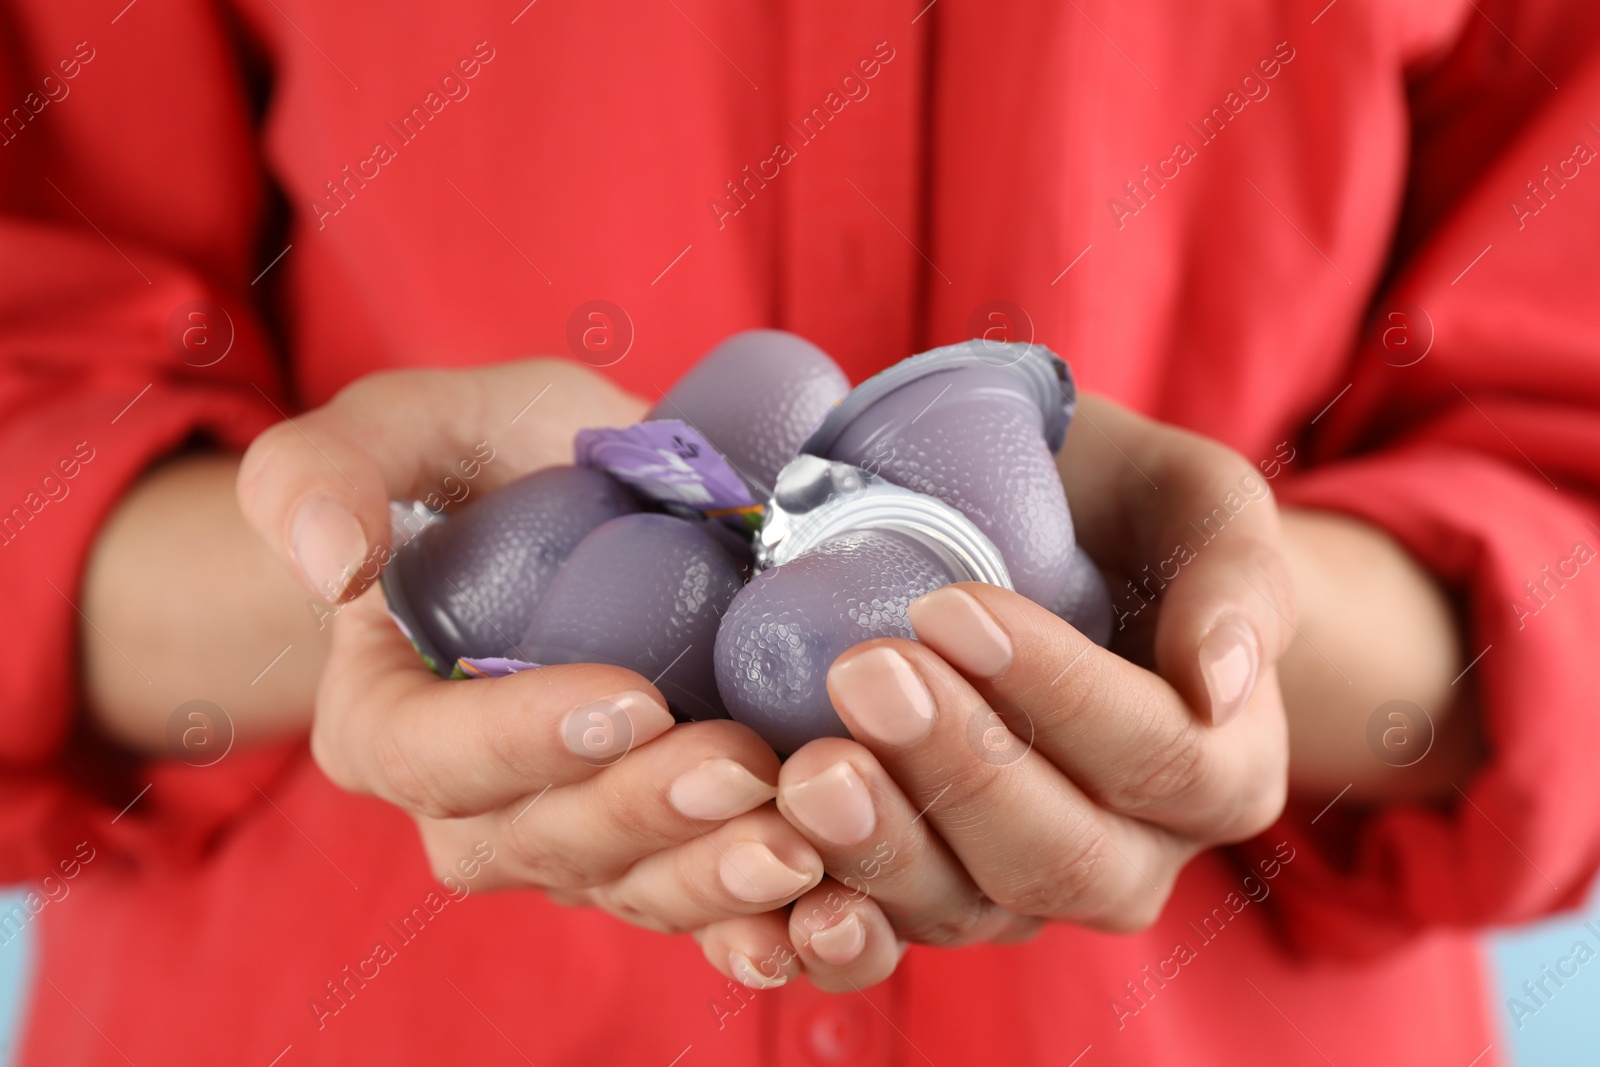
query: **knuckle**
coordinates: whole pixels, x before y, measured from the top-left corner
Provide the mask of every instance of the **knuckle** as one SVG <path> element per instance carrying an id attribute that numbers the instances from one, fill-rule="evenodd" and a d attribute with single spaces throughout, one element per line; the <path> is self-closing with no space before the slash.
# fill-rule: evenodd
<path id="1" fill-rule="evenodd" d="M 1125 934 L 1137 934 L 1149 929 L 1158 921 L 1170 896 L 1173 883 L 1168 879 L 1158 888 L 1151 887 L 1141 880 L 1138 888 L 1132 893 L 1118 899 L 1114 906 L 1103 912 L 1085 920 L 1085 925 L 1108 933 Z"/>
<path id="2" fill-rule="evenodd" d="M 346 748 L 340 744 L 334 736 L 335 730 L 327 715 L 318 714 L 314 719 L 309 741 L 310 749 L 314 761 L 327 778 L 335 785 L 346 792 L 364 794 L 369 792 L 346 754 Z"/>
<path id="3" fill-rule="evenodd" d="M 595 372 L 590 367 L 578 365 L 569 359 L 550 356 L 533 356 L 521 362 L 531 370 L 535 370 L 541 375 L 549 374 L 561 379 L 581 379 L 594 376 Z"/>
<path id="4" fill-rule="evenodd" d="M 590 892 L 586 890 L 565 890 L 553 888 L 544 888 L 541 892 L 552 901 L 565 907 L 583 907 L 594 906 L 595 902 Z"/>
<path id="5" fill-rule="evenodd" d="M 255 465 L 262 466 L 270 465 L 271 459 L 289 450 L 298 450 L 302 442 L 291 421 L 285 420 L 273 424 L 264 430 L 253 440 L 247 453 L 247 460 L 253 452 L 257 458 L 252 461 Z"/>
<path id="6" fill-rule="evenodd" d="M 363 375 L 341 388 L 329 403 L 341 407 L 361 407 L 391 399 L 398 393 L 408 393 L 426 386 L 426 377 L 439 372 L 403 369 L 385 369 Z"/>
<path id="7" fill-rule="evenodd" d="M 436 884 L 452 894 L 458 893 L 464 886 L 461 871 L 464 854 L 468 854 L 467 838 L 476 835 L 471 824 L 453 820 L 437 820 L 413 814 L 412 819 L 415 824 L 432 879 Z M 493 875 L 485 877 L 486 871 L 480 866 L 474 874 L 467 877 L 479 879 L 474 885 L 488 887 L 494 884 Z M 479 844 L 486 843 L 480 837 Z"/>
<path id="8" fill-rule="evenodd" d="M 1258 473 L 1255 467 L 1243 454 L 1218 441 L 1207 439 L 1205 448 L 1192 451 L 1197 473 L 1225 488 L 1234 488 L 1244 476 L 1253 476 Z"/>
<path id="9" fill-rule="evenodd" d="M 440 831 L 438 822 L 424 818 L 415 818 L 428 867 L 436 882 L 442 880 L 441 872 L 448 872 L 454 860 L 449 843 Z"/>
<path id="10" fill-rule="evenodd" d="M 708 847 L 694 850 L 692 854 L 700 858 L 685 864 L 675 864 L 671 890 L 662 899 L 674 896 L 682 909 L 691 914 L 706 916 L 740 914 L 762 910 L 760 905 L 753 905 L 737 896 L 730 890 L 720 874 L 721 855 Z M 781 906 L 789 901 L 779 901 L 772 906 Z"/>
<path id="11" fill-rule="evenodd" d="M 660 916 L 629 907 L 617 910 L 614 914 L 623 920 L 645 929 L 668 936 L 677 936 L 691 932 L 692 926 L 675 922 Z"/>
<path id="12" fill-rule="evenodd" d="M 621 825 L 641 818 L 626 805 L 610 797 L 604 800 L 586 800 L 584 809 L 575 815 L 550 808 L 525 807 L 508 821 L 507 830 L 511 850 L 525 874 L 541 887 L 568 890 L 588 890 L 621 879 L 638 858 L 655 847 L 621 847 L 632 839 Z"/>
<path id="13" fill-rule="evenodd" d="M 1206 740 L 1199 730 L 1185 723 L 1176 733 L 1150 746 L 1149 751 L 1131 770 L 1125 781 L 1107 791 L 1103 799 L 1109 807 L 1127 814 L 1135 814 L 1161 804 L 1191 797 L 1207 784 Z"/>
<path id="14" fill-rule="evenodd" d="M 539 776 L 540 765 L 548 745 L 529 728 L 526 719 L 515 717 L 509 722 L 502 721 L 501 716 L 490 714 L 481 721 L 482 730 L 481 737 L 489 759 L 514 778 L 531 782 Z"/>
<path id="15" fill-rule="evenodd" d="M 507 822 L 508 849 L 519 872 L 525 880 L 545 890 L 576 892 L 591 889 L 606 880 L 587 859 L 585 852 L 553 837 L 537 809 L 529 808 Z"/>
<path id="16" fill-rule="evenodd" d="M 514 841 L 512 851 L 519 868 L 531 883 L 548 890 L 577 891 L 593 888 L 600 880 L 584 861 L 570 850 L 553 846 L 548 843 L 521 836 Z"/>
<path id="17" fill-rule="evenodd" d="M 324 409 L 343 424 L 347 432 L 355 432 L 376 422 L 391 423 L 395 412 L 407 410 L 421 397 L 445 410 L 456 411 L 466 423 L 473 423 L 480 414 L 475 399 L 475 391 L 466 384 L 472 379 L 471 371 L 430 369 L 386 369 L 372 372 L 352 381 L 336 393 Z"/>
<path id="18" fill-rule="evenodd" d="M 937 947 L 954 947 L 971 943 L 980 939 L 981 932 L 991 926 L 997 905 L 975 889 L 949 907 L 940 910 L 930 917 L 919 915 L 903 918 L 897 916 L 894 925 L 899 936 L 904 940 Z"/>
<path id="19" fill-rule="evenodd" d="M 286 421 L 273 424 L 256 436 L 246 450 L 241 460 L 237 483 L 242 501 L 248 503 L 255 498 L 255 490 L 259 483 L 273 471 L 281 468 L 284 458 L 298 449 L 300 442 L 291 424 Z"/>
<path id="20" fill-rule="evenodd" d="M 1240 452 L 1215 439 L 1193 431 L 1170 426 L 1161 426 L 1157 432 L 1162 446 L 1161 457 L 1173 472 L 1197 489 L 1224 488 L 1236 483 L 1241 474 L 1255 473 L 1256 469 Z"/>
<path id="21" fill-rule="evenodd" d="M 1294 634 L 1294 627 L 1299 613 L 1296 583 L 1290 562 L 1281 547 L 1257 538 L 1250 557 L 1261 591 L 1278 610 L 1284 624 L 1279 627 L 1279 647 L 1267 649 L 1273 658 L 1287 648 Z M 1261 636 L 1270 643 L 1270 632 Z"/>
<path id="22" fill-rule="evenodd" d="M 1048 852 L 1044 859 L 1034 862 L 1027 856 L 982 887 L 992 901 L 1004 909 L 1021 915 L 1037 917 L 1068 917 L 1099 912 L 1107 877 L 1106 870 L 1111 852 L 1105 838 L 1092 827 L 1084 826 L 1071 840 Z"/>
<path id="23" fill-rule="evenodd" d="M 1224 819 L 1220 839 L 1226 842 L 1243 841 L 1261 834 L 1274 824 L 1282 814 L 1287 800 L 1287 777 L 1284 773 L 1254 776 L 1254 784 L 1237 798 L 1228 817 Z"/>
<path id="24" fill-rule="evenodd" d="M 394 730 L 378 731 L 371 750 L 373 763 L 382 786 L 380 794 L 410 811 L 430 818 L 444 819 L 477 813 L 463 810 L 452 802 L 437 775 L 421 766 L 415 756 Z"/>
<path id="25" fill-rule="evenodd" d="M 664 831 L 662 818 L 667 814 L 664 810 L 671 802 L 658 795 L 649 797 L 642 804 L 619 785 L 611 775 L 595 783 L 596 815 L 606 828 L 607 836 L 636 854 L 650 852 L 677 844 L 677 840 Z M 673 811 L 680 824 L 688 825 Z"/>
<path id="26" fill-rule="evenodd" d="M 660 933 L 673 936 L 688 932 L 699 924 L 684 922 L 667 915 L 663 908 L 645 906 L 634 900 L 632 891 L 620 882 L 590 891 L 590 897 L 593 903 L 607 912 L 634 925 Z"/>
<path id="27" fill-rule="evenodd" d="M 1009 805 L 995 802 L 1005 798 L 993 796 L 1004 786 L 1006 776 L 1014 769 L 1008 764 L 991 763 L 968 756 L 954 760 L 947 766 L 936 770 L 929 780 L 947 783 L 907 798 L 919 809 L 937 801 L 949 813 L 959 811 L 971 813 L 972 818 L 979 818 L 981 813 L 1003 809 Z M 979 708 L 971 713 L 978 716 L 987 713 L 985 708 Z M 941 794 L 950 799 L 940 801 Z"/>
<path id="28" fill-rule="evenodd" d="M 582 387 L 594 383 L 607 381 L 606 376 L 594 368 L 567 358 L 548 356 L 537 356 L 524 361 L 528 367 L 537 371 L 537 376 L 540 381 L 553 380 L 563 385 L 572 384 Z"/>
<path id="29" fill-rule="evenodd" d="M 579 817 L 588 829 L 580 832 L 580 839 L 565 835 L 559 849 L 562 855 L 553 872 L 563 879 L 559 884 L 589 887 L 620 879 L 637 860 L 675 843 L 661 834 L 652 815 L 653 807 L 648 800 L 643 806 L 629 797 L 609 780 L 584 788 L 585 808 Z"/>

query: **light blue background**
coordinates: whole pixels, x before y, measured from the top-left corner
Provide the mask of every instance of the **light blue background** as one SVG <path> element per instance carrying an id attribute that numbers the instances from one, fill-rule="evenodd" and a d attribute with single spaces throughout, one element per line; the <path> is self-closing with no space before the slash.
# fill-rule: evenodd
<path id="1" fill-rule="evenodd" d="M 1501 986 L 1496 999 L 1501 1030 L 1509 1040 L 1519 1067 L 1573 1067 L 1600 1063 L 1600 956 L 1581 966 L 1576 977 L 1564 981 L 1552 997 L 1532 1016 L 1523 1015 L 1519 1029 L 1505 1001 L 1512 995 L 1533 1006 L 1521 989 L 1525 981 L 1537 982 L 1545 965 L 1554 971 L 1557 959 L 1570 955 L 1573 944 L 1580 939 L 1600 953 L 1600 939 L 1581 926 L 1586 919 L 1600 929 L 1600 893 L 1594 893 L 1585 916 L 1549 921 L 1490 937 L 1490 955 Z"/>
<path id="2" fill-rule="evenodd" d="M 21 935 L 0 946 L 0 1067 L 8 1067 L 14 1062 L 20 1026 L 32 970 L 34 942 L 33 923 L 28 923 Z M 22 900 L 24 893 L 11 891 L 0 891 L 0 915 L 8 911 Z"/>
<path id="3" fill-rule="evenodd" d="M 1600 894 L 1595 895 L 1585 916 L 1551 921 L 1519 930 L 1500 933 L 1489 938 L 1490 955 L 1501 987 L 1495 994 L 1500 1030 L 1511 1043 L 1511 1061 L 1519 1067 L 1564 1067 L 1600 1063 L 1600 957 L 1590 961 L 1532 1016 L 1524 1016 L 1520 1029 L 1512 1021 L 1505 998 L 1520 994 L 1522 982 L 1540 978 L 1541 968 L 1568 954 L 1574 942 L 1580 938 L 1599 951 L 1600 941 L 1580 924 L 1587 919 L 1600 926 Z M 0 947 L 0 1067 L 12 1065 L 26 999 L 32 992 L 32 968 L 36 931 L 31 923 L 21 936 Z M 0 912 L 8 909 L 21 898 L 21 894 L 0 892 Z"/>

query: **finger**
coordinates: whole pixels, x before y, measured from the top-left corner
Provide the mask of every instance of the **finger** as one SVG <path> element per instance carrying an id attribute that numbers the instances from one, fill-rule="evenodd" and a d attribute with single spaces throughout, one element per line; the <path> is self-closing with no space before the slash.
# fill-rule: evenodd
<path id="1" fill-rule="evenodd" d="M 803 972 L 816 987 L 826 992 L 859 991 L 889 979 L 903 954 L 906 942 L 897 940 L 895 929 L 870 897 L 851 893 L 838 883 L 827 878 L 789 908 L 716 922 L 694 934 L 710 964 L 733 982 L 758 990 L 777 988 Z"/>
<path id="2" fill-rule="evenodd" d="M 615 881 L 643 856 L 697 839 L 703 832 L 769 802 L 776 794 L 778 758 L 752 730 L 728 719 L 685 724 L 583 782 L 543 791 L 496 813 L 493 838 L 508 861 L 494 873 L 505 883 L 560 888 L 586 888 Z"/>
<path id="3" fill-rule="evenodd" d="M 873 897 L 855 893 L 830 878 L 803 896 L 789 910 L 787 939 L 795 948 L 808 979 L 820 990 L 837 993 L 859 991 L 882 982 L 892 975 L 903 955 L 905 943 Z"/>
<path id="4" fill-rule="evenodd" d="M 802 971 L 801 958 L 789 942 L 788 909 L 782 908 L 754 915 L 737 917 L 714 922 L 694 933 L 707 961 L 730 981 L 728 996 L 720 1007 L 714 1000 L 713 1011 L 720 1018 L 737 1013 L 745 1002 L 735 984 L 748 989 L 763 990 L 777 988 L 799 976 Z"/>
<path id="5" fill-rule="evenodd" d="M 549 666 L 492 679 L 446 682 L 428 670 L 385 614 L 380 590 L 374 589 L 339 612 L 328 666 L 319 689 L 311 742 L 313 754 L 328 777 L 345 790 L 378 796 L 413 812 L 437 818 L 482 814 L 542 789 L 582 780 L 671 728 L 673 719 L 661 694 L 644 677 L 620 668 L 595 664 Z"/>
<path id="6" fill-rule="evenodd" d="M 558 360 L 530 360 L 469 371 L 400 371 L 368 376 L 349 386 L 326 405 L 277 424 L 258 436 L 243 458 L 238 485 L 239 504 L 250 523 L 312 591 L 332 603 L 349 597 L 369 585 L 388 556 L 390 499 L 424 498 L 442 490 L 446 499 L 453 495 L 445 481 L 471 471 L 482 476 L 478 486 L 486 490 L 559 457 L 570 457 L 572 432 L 585 425 L 624 425 L 635 420 L 642 406 L 587 369 Z M 545 407 L 521 417 L 535 399 Z"/>
<path id="7" fill-rule="evenodd" d="M 1247 713 L 1220 729 L 1198 722 L 1173 687 L 1157 675 L 1099 647 L 1057 616 L 1015 593 L 991 585 L 968 583 L 935 590 L 910 604 L 909 613 L 919 640 L 964 674 L 984 700 L 978 714 L 996 713 L 997 719 L 969 721 L 968 733 L 979 749 L 1008 759 L 996 738 L 1018 738 L 1018 753 L 1031 745 L 1105 809 L 1145 819 L 1202 841 L 1244 840 L 1274 822 L 1283 804 L 1287 750 L 1285 721 L 1272 686 L 1261 688 Z"/>
<path id="8" fill-rule="evenodd" d="M 1155 660 L 1157 668 L 1208 722 L 1223 725 L 1246 708 L 1268 668 L 1276 662 L 1293 640 L 1295 603 L 1292 575 L 1275 537 L 1270 541 L 1237 528 L 1196 554 L 1165 591 L 1155 630 Z"/>
<path id="9" fill-rule="evenodd" d="M 778 808 L 817 850 L 831 876 L 852 895 L 871 895 L 903 941 L 946 946 L 992 939 L 1014 921 L 983 894 L 923 814 L 915 808 L 869 750 L 849 739 L 823 738 L 803 746 L 786 761 L 779 776 Z"/>
<path id="10" fill-rule="evenodd" d="M 1118 630 L 1143 625 L 1155 613 L 1154 653 L 1156 667 L 1205 721 L 1220 724 L 1242 709 L 1266 667 L 1275 661 L 1295 637 L 1292 575 L 1283 552 L 1279 519 L 1268 482 L 1243 456 L 1210 439 L 1149 420 L 1099 397 L 1085 397 L 1059 462 L 1081 541 L 1099 563 L 1127 578 L 1123 588 L 1112 588 Z"/>
<path id="11" fill-rule="evenodd" d="M 770 804 L 703 832 L 693 841 L 645 856 L 617 881 L 591 890 L 591 896 L 599 905 L 640 925 L 670 933 L 694 930 L 721 919 L 764 912 L 787 904 L 819 882 L 824 874 L 820 858 L 805 840 Z"/>
<path id="12" fill-rule="evenodd" d="M 874 753 L 913 804 L 923 811 L 984 893 L 1000 907 L 1017 914 L 1065 919 L 1104 929 L 1141 929 L 1156 918 L 1180 867 L 1195 850 L 1194 844 L 1161 828 L 1100 809 L 1042 755 L 1018 743 L 1004 760 L 986 758 L 967 736 L 973 717 L 990 715 L 978 692 L 936 654 L 912 640 L 880 639 L 860 644 L 836 660 L 826 679 L 835 707 L 852 734 Z"/>

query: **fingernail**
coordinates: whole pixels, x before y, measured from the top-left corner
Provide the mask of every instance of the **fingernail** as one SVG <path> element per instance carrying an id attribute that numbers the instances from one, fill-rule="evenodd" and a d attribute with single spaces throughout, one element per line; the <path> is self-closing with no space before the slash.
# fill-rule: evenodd
<path id="1" fill-rule="evenodd" d="M 312 587 L 330 603 L 337 601 L 361 567 L 368 551 L 368 544 L 360 523 L 348 509 L 332 497 L 318 494 L 301 505 L 291 524 L 291 550 L 303 574 Z"/>
<path id="2" fill-rule="evenodd" d="M 848 964 L 859 956 L 864 948 L 866 935 L 864 926 L 857 913 L 852 911 L 842 921 L 831 927 L 812 934 L 809 944 L 812 951 L 825 962 L 836 965 Z"/>
<path id="3" fill-rule="evenodd" d="M 771 989 L 780 987 L 788 981 L 788 976 L 779 971 L 776 977 L 769 977 L 761 973 L 743 953 L 730 953 L 729 960 L 730 969 L 741 984 L 754 989 Z"/>
<path id="4" fill-rule="evenodd" d="M 695 768 L 677 777 L 669 788 L 669 799 L 677 810 L 690 819 L 722 821 L 751 810 L 774 798 L 777 792 L 775 787 L 762 781 L 737 762 L 726 758 L 708 759 Z"/>
<path id="5" fill-rule="evenodd" d="M 612 759 L 659 736 L 675 723 L 671 713 L 651 695 L 637 691 L 628 691 L 584 704 L 569 713 L 563 723 L 561 732 L 566 745 L 573 754 L 590 761 Z"/>
<path id="6" fill-rule="evenodd" d="M 948 586 L 922 596 L 909 605 L 909 617 L 918 639 L 932 647 L 944 658 L 964 674 L 984 678 L 992 678 L 1004 672 L 1013 660 L 1013 647 L 1009 637 L 977 599 L 963 590 Z"/>
<path id="7" fill-rule="evenodd" d="M 1198 652 L 1199 663 L 1211 702 L 1211 718 L 1213 726 L 1220 726 L 1232 718 L 1244 705 L 1254 688 L 1260 661 L 1259 647 L 1253 629 L 1238 616 L 1229 615 L 1220 620 L 1203 639 Z"/>
<path id="8" fill-rule="evenodd" d="M 817 775 L 783 788 L 783 800 L 787 813 L 815 836 L 833 844 L 848 845 L 862 842 L 872 833 L 877 818 L 868 788 L 848 762 L 840 762 Z"/>
<path id="9" fill-rule="evenodd" d="M 792 897 L 808 887 L 812 880 L 810 876 L 787 866 L 765 845 L 757 842 L 742 842 L 726 850 L 721 861 L 719 873 L 725 888 L 734 896 L 751 903 L 768 903 Z"/>
<path id="10" fill-rule="evenodd" d="M 878 647 L 834 665 L 829 671 L 828 680 L 844 709 L 858 727 L 872 738 L 884 744 L 905 745 L 920 740 L 929 732 L 936 714 L 930 694 L 906 659 L 892 648 Z"/>

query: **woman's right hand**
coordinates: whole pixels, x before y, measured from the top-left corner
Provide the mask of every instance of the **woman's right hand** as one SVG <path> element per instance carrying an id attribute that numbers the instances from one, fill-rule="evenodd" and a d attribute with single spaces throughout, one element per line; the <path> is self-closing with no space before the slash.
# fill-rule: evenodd
<path id="1" fill-rule="evenodd" d="M 386 613 L 375 579 L 389 552 L 389 500 L 440 497 L 458 502 L 543 466 L 571 461 L 571 436 L 581 427 L 626 425 L 637 420 L 646 406 L 585 368 L 557 360 L 535 360 L 460 371 L 400 371 L 371 376 L 352 384 L 326 405 L 269 429 L 252 444 L 241 467 L 237 492 L 245 516 L 313 594 L 325 600 L 335 635 L 317 695 L 311 745 L 314 757 L 335 785 L 395 803 L 416 818 L 432 868 L 442 877 L 486 839 L 496 850 L 478 885 L 540 888 L 566 903 L 592 903 L 638 925 L 674 933 L 784 905 L 821 881 L 821 858 L 772 806 L 779 760 L 753 732 L 729 719 L 676 725 L 651 680 L 621 668 L 589 664 L 550 666 L 496 679 L 446 682 L 426 667 Z"/>

